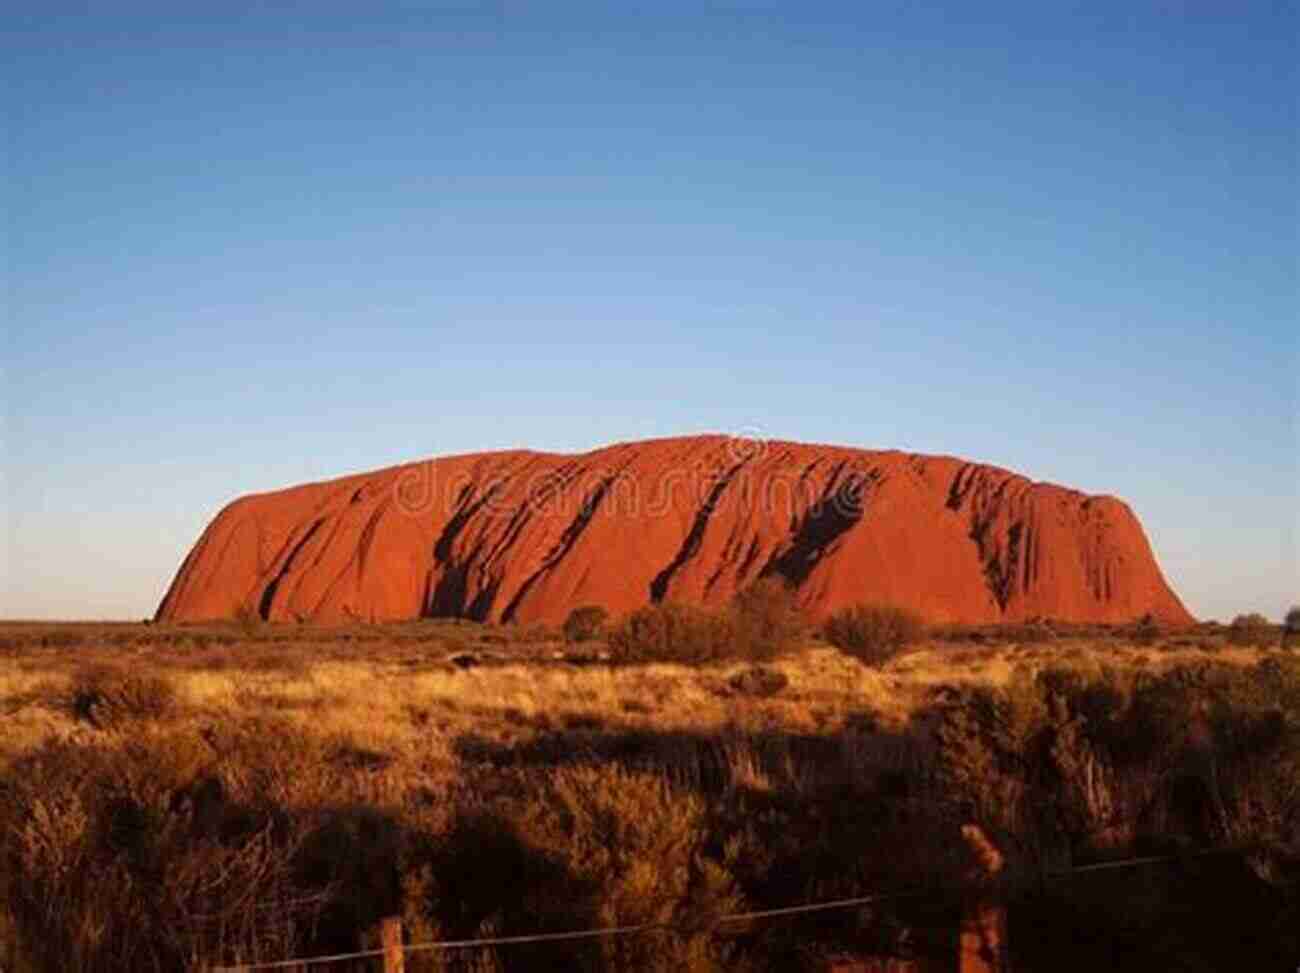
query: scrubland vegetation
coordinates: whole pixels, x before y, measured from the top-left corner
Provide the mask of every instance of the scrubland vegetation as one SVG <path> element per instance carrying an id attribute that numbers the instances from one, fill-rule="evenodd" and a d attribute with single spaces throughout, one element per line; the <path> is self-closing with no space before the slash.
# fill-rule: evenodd
<path id="1" fill-rule="evenodd" d="M 779 587 L 764 586 L 717 613 L 664 605 L 616 621 L 590 613 L 561 632 L 439 621 L 333 630 L 291 626 L 3 626 L 0 632 L 0 968 L 7 973 L 178 970 L 343 951 L 374 944 L 375 923 L 399 913 L 413 942 L 661 922 L 654 935 L 408 956 L 408 971 L 825 970 L 831 957 L 948 956 L 971 865 L 960 827 L 977 822 L 1009 862 L 998 893 L 1010 903 L 1010 947 L 1019 969 L 1293 969 L 1300 954 L 1300 661 L 1276 627 L 1243 640 L 1236 624 L 1166 633 L 1149 624 L 1110 630 L 1038 625 L 929 632 L 884 606 L 866 606 L 812 632 Z M 836 914 L 712 926 L 712 919 L 740 912 L 898 889 L 923 892 Z M 1064 870 L 1127 856 L 1174 854 L 1179 862 L 1064 878 Z"/>

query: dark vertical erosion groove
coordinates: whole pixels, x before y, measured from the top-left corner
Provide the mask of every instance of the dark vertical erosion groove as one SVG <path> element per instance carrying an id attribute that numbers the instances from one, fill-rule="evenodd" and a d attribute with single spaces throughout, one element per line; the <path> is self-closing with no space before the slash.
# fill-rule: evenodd
<path id="1" fill-rule="evenodd" d="M 1025 533 L 1024 521 L 1017 521 L 1008 528 L 1006 549 L 1002 558 L 996 553 L 986 561 L 986 575 L 990 587 L 1001 609 L 1005 611 L 1014 593 L 1022 539 Z"/>
<path id="2" fill-rule="evenodd" d="M 366 523 L 359 533 L 357 548 L 322 591 L 312 613 L 318 612 L 348 575 L 355 564 L 358 580 L 364 575 L 366 562 L 373 543 L 378 523 L 387 509 L 390 501 L 383 499 L 367 517 Z M 375 491 L 368 484 L 355 493 L 348 506 L 352 506 L 374 495 Z M 341 523 L 334 530 L 336 536 L 341 529 Z M 340 513 L 339 518 L 341 522 L 344 513 Z"/>
<path id="3" fill-rule="evenodd" d="M 387 508 L 387 502 L 381 502 L 370 515 L 359 537 L 358 554 L 358 574 L 363 575 L 365 571 L 365 564 L 373 544 L 378 525 Z"/>
<path id="4" fill-rule="evenodd" d="M 864 514 L 867 492 L 881 480 L 878 473 L 851 472 L 841 483 L 840 478 L 843 468 L 842 464 L 833 473 L 821 498 L 801 517 L 796 520 L 790 545 L 781 553 L 772 557 L 759 573 L 761 577 L 775 574 L 796 587 L 801 586 L 819 562 L 844 533 L 860 522 Z"/>
<path id="5" fill-rule="evenodd" d="M 454 543 L 474 515 L 488 503 L 502 489 L 503 481 L 499 480 L 491 483 L 478 498 L 474 500 L 474 487 L 468 484 L 461 492 L 457 501 L 458 507 L 435 542 L 433 550 L 433 562 L 444 569 L 432 591 L 426 598 L 423 612 L 430 617 L 460 617 L 466 613 L 469 565 L 474 558 L 453 559 Z"/>
<path id="6" fill-rule="evenodd" d="M 963 464 L 957 470 L 950 485 L 946 505 L 948 509 L 956 511 L 960 508 L 973 485 L 976 477 L 976 471 L 971 464 Z"/>
<path id="7" fill-rule="evenodd" d="M 735 574 L 737 578 L 744 577 L 748 566 L 752 563 L 758 540 L 756 536 L 751 536 L 749 544 L 745 546 L 744 523 L 737 523 L 722 552 L 715 569 L 705 583 L 705 595 L 711 594 L 729 568 L 736 567 Z M 742 546 L 746 549 L 745 559 L 739 566 L 735 565 L 740 556 Z"/>
<path id="8" fill-rule="evenodd" d="M 663 600 L 672 577 L 686 562 L 698 552 L 708 523 L 722 495 L 738 473 L 747 463 L 749 459 L 741 459 L 718 478 L 702 506 L 697 512 L 690 531 L 678 552 L 673 559 L 653 580 L 650 587 L 651 601 L 657 603 Z"/>
<path id="9" fill-rule="evenodd" d="M 547 572 L 564 558 L 590 523 L 616 477 L 606 475 L 590 493 L 572 521 L 566 528 L 556 543 L 543 559 L 541 566 L 525 580 L 502 614 L 502 620 L 506 622 L 513 621 L 519 605 L 533 585 Z"/>
<path id="10" fill-rule="evenodd" d="M 1024 554 L 1022 560 L 1021 583 L 1021 591 L 1027 593 L 1033 586 L 1037 579 L 1037 560 L 1039 552 L 1038 536 L 1032 525 L 1026 527 L 1024 542 Z"/>
<path id="11" fill-rule="evenodd" d="M 264 620 L 268 620 L 274 597 L 282 581 L 287 575 L 298 555 L 312 538 L 324 522 L 322 518 L 314 521 L 310 527 L 289 553 L 276 576 L 265 588 L 259 601 L 258 614 Z"/>
<path id="12" fill-rule="evenodd" d="M 434 557 L 436 562 L 446 562 L 450 557 L 453 543 L 470 518 L 490 500 L 501 489 L 501 483 L 497 482 L 490 485 L 476 501 L 471 502 L 474 490 L 472 485 L 466 486 L 458 499 L 458 508 L 445 526 L 434 546 Z"/>
<path id="13" fill-rule="evenodd" d="M 971 464 L 959 471 L 950 487 L 948 507 L 955 510 L 964 505 L 968 496 L 975 491 L 970 507 L 971 525 L 969 537 L 976 545 L 988 589 L 1001 610 L 1005 612 L 1015 589 L 1020 567 L 1021 546 L 1027 529 L 1023 514 L 1007 528 L 1005 550 L 999 550 L 998 537 L 989 536 L 999 514 L 1016 500 L 1008 495 L 1014 485 L 1022 481 L 1016 476 L 1005 476 L 989 493 L 976 484 L 980 471 Z M 972 470 L 963 482 L 962 474 L 967 469 Z"/>

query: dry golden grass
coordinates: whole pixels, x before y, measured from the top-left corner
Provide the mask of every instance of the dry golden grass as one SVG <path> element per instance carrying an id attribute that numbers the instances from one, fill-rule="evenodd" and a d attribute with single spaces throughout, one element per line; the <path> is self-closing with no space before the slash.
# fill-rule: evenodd
<path id="1" fill-rule="evenodd" d="M 673 731 L 712 735 L 725 731 L 831 733 L 867 715 L 881 728 L 900 728 L 944 686 L 1007 686 L 1013 678 L 1030 678 L 1046 668 L 1068 668 L 1092 676 L 1107 670 L 1157 671 L 1204 662 L 1249 667 L 1269 651 L 1207 642 L 1207 647 L 1145 647 L 1118 640 L 1060 639 L 1050 643 L 978 645 L 925 641 L 875 669 L 813 639 L 766 665 L 787 677 L 789 686 L 766 699 L 743 695 L 729 684 L 749 663 L 610 665 L 593 662 L 601 647 L 587 642 L 570 661 L 561 642 L 512 642 L 518 633 L 460 624 L 341 630 L 266 629 L 251 635 L 225 626 L 177 627 L 27 624 L 0 627 L 0 647 L 8 640 L 0 675 L 0 759 L 11 759 L 50 738 L 79 739 L 96 732 L 77 716 L 69 702 L 74 683 L 89 667 L 108 666 L 123 672 L 161 674 L 176 690 L 173 726 L 241 722 L 271 715 L 323 739 L 344 739 L 399 763 L 455 762 L 451 744 L 462 734 L 513 745 L 542 733 L 572 728 Z M 468 653 L 476 663 L 464 669 L 449 660 Z"/>
<path id="2" fill-rule="evenodd" d="M 1204 763 L 1191 733 L 1209 734 L 1216 761 L 1216 841 L 1285 837 L 1300 808 L 1294 653 L 1228 645 L 1218 632 L 1186 634 L 1147 646 L 1115 634 L 924 641 L 872 668 L 811 637 L 765 663 L 758 679 L 750 662 L 609 664 L 599 640 L 568 645 L 552 633 L 443 622 L 330 630 L 271 626 L 0 625 L 0 852 L 22 877 L 0 888 L 0 967 L 34 973 L 170 967 L 178 952 L 233 961 L 354 948 L 378 916 L 401 910 L 414 935 L 457 937 L 695 916 L 942 881 L 961 872 L 956 825 L 972 812 L 1025 856 L 1085 853 L 1150 826 L 1133 808 L 1175 804 L 1159 784 Z M 743 953 L 754 970 L 821 970 L 804 953 L 813 932 L 831 949 L 925 934 L 921 917 L 885 912 L 860 928 L 808 930 L 744 945 L 703 934 L 536 957 L 537 968 L 733 970 Z M 146 931 L 219 909 L 246 920 L 232 932 L 197 926 L 171 944 Z M 275 903 L 304 897 L 326 911 L 296 914 Z M 1222 708 L 1216 724 L 1192 725 L 1209 699 Z M 1145 733 L 1164 747 L 1127 762 Z M 1042 836 L 1035 814 L 1057 809 Z M 226 884 L 195 881 L 209 873 L 233 876 Z M 98 923 L 118 938 L 82 935 Z"/>

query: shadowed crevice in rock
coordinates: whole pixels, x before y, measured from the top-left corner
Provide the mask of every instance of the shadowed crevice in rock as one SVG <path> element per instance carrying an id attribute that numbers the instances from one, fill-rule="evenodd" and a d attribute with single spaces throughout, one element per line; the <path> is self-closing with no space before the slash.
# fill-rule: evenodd
<path id="1" fill-rule="evenodd" d="M 606 476 L 590 493 L 582 505 L 574 519 L 564 531 L 555 547 L 546 555 L 541 566 L 533 574 L 528 577 L 502 614 L 503 621 L 509 622 L 514 621 L 518 607 L 534 584 L 552 567 L 567 555 L 591 521 L 614 480 L 615 476 Z"/>
<path id="2" fill-rule="evenodd" d="M 1025 533 L 1025 526 L 1023 522 L 1016 522 L 1009 527 L 1006 534 L 1006 543 L 1003 551 L 993 550 L 984 565 L 989 587 L 1000 607 L 1005 610 L 1015 589 L 1017 570 L 1021 541 Z"/>
<path id="3" fill-rule="evenodd" d="M 948 509 L 955 511 L 961 508 L 974 482 L 976 469 L 970 464 L 962 464 L 954 475 L 949 488 L 946 504 Z"/>
<path id="4" fill-rule="evenodd" d="M 489 484 L 477 500 L 472 499 L 475 491 L 473 484 L 464 487 L 456 511 L 445 526 L 435 544 L 433 553 L 435 562 L 444 563 L 451 559 L 453 546 L 459 534 L 475 515 L 498 494 L 503 484 L 499 481 Z"/>
<path id="5" fill-rule="evenodd" d="M 429 594 L 430 583 L 427 578 L 423 613 L 430 617 L 458 617 L 465 614 L 471 558 L 455 558 L 454 545 L 460 534 L 472 520 L 502 490 L 503 482 L 496 481 L 489 484 L 475 500 L 475 485 L 468 484 L 459 492 L 456 510 L 445 525 L 433 547 L 433 567 L 430 573 L 438 578 Z"/>
<path id="6" fill-rule="evenodd" d="M 698 552 L 710 519 L 713 515 L 723 494 L 749 460 L 743 458 L 719 477 L 696 515 L 689 533 L 675 557 L 654 579 L 650 587 L 650 597 L 653 602 L 662 602 L 674 574 Z"/>
<path id="7" fill-rule="evenodd" d="M 845 464 L 841 463 L 832 474 L 822 495 L 794 524 L 792 540 L 788 546 L 764 565 L 758 576 L 776 575 L 798 588 L 805 582 L 818 564 L 831 551 L 837 540 L 861 521 L 866 509 L 867 495 L 879 479 L 878 473 L 853 471 L 845 475 Z"/>
<path id="8" fill-rule="evenodd" d="M 283 579 L 286 577 L 298 555 L 316 534 L 323 523 L 323 519 L 315 520 L 302 537 L 285 558 L 284 562 L 273 580 L 267 584 L 260 599 L 258 611 L 260 617 L 264 620 L 269 620 L 275 596 Z"/>
<path id="9" fill-rule="evenodd" d="M 771 559 L 760 572 L 760 576 L 777 575 L 796 587 L 804 583 L 820 560 L 829 552 L 836 541 L 862 519 L 865 510 L 866 496 L 873 482 L 870 474 L 852 473 L 841 482 L 831 484 L 816 504 L 798 521 L 792 541 L 786 550 Z"/>

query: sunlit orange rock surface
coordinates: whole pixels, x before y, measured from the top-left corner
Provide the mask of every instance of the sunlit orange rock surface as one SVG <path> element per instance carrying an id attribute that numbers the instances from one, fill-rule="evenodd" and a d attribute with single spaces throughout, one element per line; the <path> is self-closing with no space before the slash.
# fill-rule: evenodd
<path id="1" fill-rule="evenodd" d="M 1141 526 L 1126 504 L 1110 496 L 1091 496 L 957 458 L 712 436 L 623 443 L 580 455 L 509 451 L 448 457 L 238 499 L 219 513 L 187 556 L 156 614 L 161 621 L 220 619 L 252 610 L 267 619 L 334 622 L 456 615 L 492 621 L 560 622 L 575 605 L 601 604 L 616 615 L 661 598 L 718 604 L 762 574 L 788 578 L 811 615 L 820 616 L 856 601 L 889 601 L 913 608 L 932 622 L 988 623 L 1040 617 L 1073 621 L 1128 622 L 1148 613 L 1172 625 L 1192 620 L 1162 576 Z"/>

